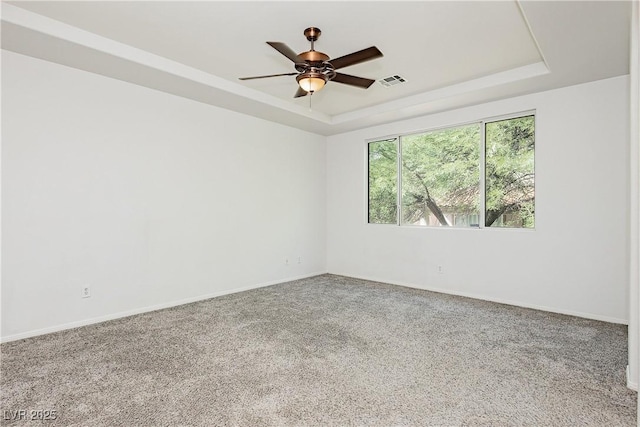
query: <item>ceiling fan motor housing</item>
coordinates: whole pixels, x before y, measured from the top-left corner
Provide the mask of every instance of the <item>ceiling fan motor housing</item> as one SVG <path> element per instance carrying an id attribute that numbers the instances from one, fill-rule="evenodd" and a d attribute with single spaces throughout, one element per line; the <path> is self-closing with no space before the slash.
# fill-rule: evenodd
<path id="1" fill-rule="evenodd" d="M 329 61 L 330 57 L 322 52 L 312 50 L 300 53 L 298 56 L 301 60 L 306 61 L 313 63 L 320 63 L 324 62 Z"/>
<path id="2" fill-rule="evenodd" d="M 334 78 L 336 73 L 335 74 L 334 68 L 329 61 L 330 57 L 324 53 L 314 50 L 314 42 L 318 39 L 321 34 L 321 30 L 316 27 L 310 27 L 304 30 L 305 37 L 311 42 L 311 50 L 298 54 L 299 62 L 295 62 L 295 67 L 301 74 L 296 78 L 298 82 L 302 79 L 311 77 L 320 78 L 326 82 Z"/>

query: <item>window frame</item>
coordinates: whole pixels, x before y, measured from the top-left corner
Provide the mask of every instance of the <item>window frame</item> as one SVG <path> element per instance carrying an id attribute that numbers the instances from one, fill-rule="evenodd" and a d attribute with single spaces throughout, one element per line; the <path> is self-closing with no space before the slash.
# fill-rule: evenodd
<path id="1" fill-rule="evenodd" d="M 494 230 L 526 232 L 536 231 L 539 222 L 534 220 L 534 227 L 527 228 L 521 227 L 490 227 L 485 226 L 486 214 L 486 124 L 501 121 L 525 117 L 533 116 L 534 124 L 534 176 L 536 175 L 537 163 L 536 159 L 537 145 L 537 109 L 530 109 L 517 112 L 485 117 L 474 120 L 407 132 L 391 134 L 379 137 L 365 139 L 364 143 L 365 155 L 365 180 L 365 224 L 375 226 L 388 226 L 430 230 L 437 229 L 476 230 L 490 229 Z M 403 137 L 435 132 L 443 130 L 473 125 L 477 123 L 480 127 L 480 135 L 479 188 L 480 192 L 479 223 L 477 227 L 465 226 L 431 226 L 408 224 L 402 224 L 402 149 L 401 138 Z M 369 143 L 395 140 L 397 156 L 396 173 L 397 177 L 396 188 L 396 223 L 375 223 L 369 222 L 370 197 L 369 176 Z M 534 208 L 537 204 L 537 180 L 534 178 Z"/>

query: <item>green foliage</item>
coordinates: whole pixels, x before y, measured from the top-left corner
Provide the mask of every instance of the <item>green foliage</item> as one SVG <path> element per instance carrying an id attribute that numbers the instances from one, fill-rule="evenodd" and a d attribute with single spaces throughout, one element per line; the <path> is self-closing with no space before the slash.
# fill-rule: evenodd
<path id="1" fill-rule="evenodd" d="M 397 216 L 397 148 L 396 139 L 369 143 L 369 223 L 388 223 L 395 224 Z"/>
<path id="2" fill-rule="evenodd" d="M 441 225 L 449 225 L 454 216 L 479 214 L 479 166 L 480 124 L 466 126 L 402 137 L 402 192 L 403 222 L 412 224 L 420 222 L 429 223 L 429 213 L 433 214 Z"/>
<path id="3" fill-rule="evenodd" d="M 476 225 L 480 216 L 480 163 L 481 124 L 463 126 L 402 137 L 400 141 L 402 167 L 401 171 L 402 193 L 402 224 L 455 225 Z M 534 184 L 534 116 L 523 117 L 486 123 L 485 128 L 485 222 L 485 226 L 534 227 Z M 369 143 L 369 223 L 397 223 L 397 177 L 398 145 L 396 139 Z"/>
<path id="4" fill-rule="evenodd" d="M 530 228 L 534 226 L 535 189 L 534 184 L 535 175 L 534 168 L 534 115 L 520 118 L 499 121 L 486 124 L 486 164 L 485 168 L 486 176 L 486 226 L 501 226 Z"/>

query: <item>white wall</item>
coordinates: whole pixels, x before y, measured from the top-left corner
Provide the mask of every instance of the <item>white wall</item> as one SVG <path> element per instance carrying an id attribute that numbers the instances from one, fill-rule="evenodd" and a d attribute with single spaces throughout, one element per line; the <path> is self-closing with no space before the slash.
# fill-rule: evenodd
<path id="1" fill-rule="evenodd" d="M 96 75 L 4 51 L 2 55 L 2 340 L 7 340 L 288 279 L 328 271 L 625 323 L 628 319 L 629 240 L 629 78 L 621 77 L 452 111 L 329 137 L 315 135 Z M 444 126 L 531 109 L 537 109 L 536 167 L 537 171 L 536 231 L 435 229 L 366 225 L 366 139 Z M 92 298 L 80 299 L 80 288 L 87 283 L 92 287 Z M 445 274 L 437 274 L 436 265 L 444 265 Z"/>
<path id="2" fill-rule="evenodd" d="M 89 73 L 2 50 L 2 340 L 8 340 L 241 289 L 325 272 L 325 138 L 320 136 Z M 90 284 L 92 297 L 80 299 L 81 286 Z"/>
<path id="3" fill-rule="evenodd" d="M 629 150 L 629 78 L 625 76 L 476 106 L 389 124 L 329 137 L 327 148 L 327 264 L 329 272 L 466 295 L 622 323 L 628 322 Z M 466 229 L 417 228 L 366 224 L 366 139 L 457 124 L 532 109 L 537 109 L 536 146 L 536 230 Z M 437 265 L 444 266 L 444 274 L 437 274 Z"/>

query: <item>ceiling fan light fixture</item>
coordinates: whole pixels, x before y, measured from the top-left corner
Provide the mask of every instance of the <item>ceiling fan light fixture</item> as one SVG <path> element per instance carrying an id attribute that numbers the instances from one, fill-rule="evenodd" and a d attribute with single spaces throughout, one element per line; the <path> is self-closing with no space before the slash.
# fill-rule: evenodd
<path id="1" fill-rule="evenodd" d="M 327 80 L 327 76 L 323 73 L 311 72 L 305 72 L 297 76 L 296 79 L 300 87 L 307 92 L 312 93 L 321 90 L 324 86 Z"/>

